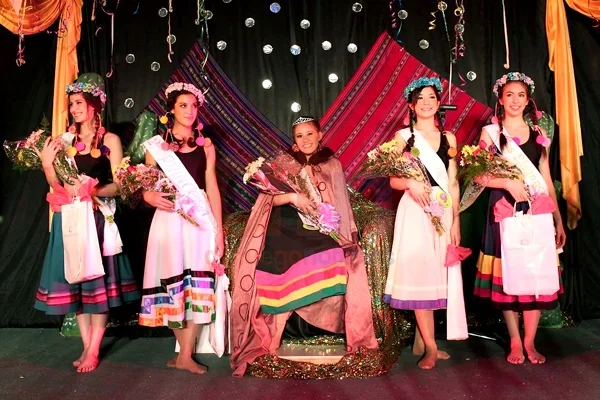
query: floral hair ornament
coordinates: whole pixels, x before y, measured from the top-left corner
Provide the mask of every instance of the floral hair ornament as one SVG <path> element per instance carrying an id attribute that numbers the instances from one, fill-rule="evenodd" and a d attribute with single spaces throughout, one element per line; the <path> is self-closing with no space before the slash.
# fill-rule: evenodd
<path id="1" fill-rule="evenodd" d="M 405 89 L 404 92 L 404 96 L 407 101 L 409 100 L 411 94 L 414 90 L 419 88 L 431 86 L 435 88 L 440 93 L 443 89 L 442 83 L 439 78 L 434 77 L 432 78 L 426 77 L 422 77 L 412 81 Z"/>
<path id="2" fill-rule="evenodd" d="M 106 102 L 106 95 L 102 89 L 94 84 L 78 82 L 76 82 L 66 86 L 66 93 L 70 95 L 76 93 L 86 93 L 90 94 L 95 97 L 99 97 L 99 98 L 103 106 Z"/>
<path id="3" fill-rule="evenodd" d="M 521 81 L 529 87 L 530 95 L 534 94 L 535 86 L 534 81 L 529 77 L 523 73 L 519 72 L 509 72 L 497 80 L 493 88 L 493 91 L 498 98 L 500 88 L 510 82 L 516 82 Z"/>
<path id="4" fill-rule="evenodd" d="M 170 84 L 165 91 L 165 95 L 167 96 L 171 93 L 175 91 L 186 91 L 192 93 L 197 99 L 200 106 L 204 105 L 205 97 L 201 90 L 196 87 L 193 84 L 178 82 Z"/>
<path id="5" fill-rule="evenodd" d="M 186 91 L 194 95 L 197 99 L 200 106 L 204 105 L 205 99 L 203 92 L 192 84 L 180 82 L 175 82 L 168 86 L 164 93 L 168 97 L 172 92 L 179 91 Z M 190 147 L 210 145 L 210 139 L 205 139 L 201 131 L 204 127 L 202 123 L 198 121 L 197 125 L 195 128 L 198 133 L 198 137 L 194 140 L 191 136 L 187 141 L 187 145 Z M 165 142 L 163 142 L 161 146 L 165 151 L 170 150 L 175 152 L 179 150 L 181 146 L 176 141 L 170 129 L 167 129 L 165 136 Z M 165 125 L 169 122 L 169 112 L 168 112 L 159 118 L 160 122 Z M 172 142 L 167 144 L 167 138 L 170 134 Z"/>
<path id="6" fill-rule="evenodd" d="M 300 117 L 295 121 L 293 122 L 292 127 L 297 125 L 305 123 L 314 121 L 314 118 L 310 117 Z"/>
<path id="7" fill-rule="evenodd" d="M 100 87 L 94 84 L 86 82 L 75 82 L 66 86 L 66 92 L 68 95 L 76 93 L 87 93 L 100 99 L 102 106 L 106 103 L 106 94 Z M 104 145 L 98 146 L 101 139 L 106 132 L 105 128 L 101 124 L 100 114 L 98 114 L 96 133 L 92 142 L 89 154 L 94 158 L 98 158 L 102 155 L 107 155 L 111 152 L 108 147 Z M 67 128 L 69 132 L 75 135 L 75 143 L 67 148 L 67 154 L 72 157 L 85 150 L 87 146 L 79 139 L 79 132 L 75 123 L 74 123 Z"/>

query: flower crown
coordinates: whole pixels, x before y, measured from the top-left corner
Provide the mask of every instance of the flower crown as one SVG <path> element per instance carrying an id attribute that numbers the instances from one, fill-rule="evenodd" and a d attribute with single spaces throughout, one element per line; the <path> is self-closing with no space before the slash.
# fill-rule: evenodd
<path id="1" fill-rule="evenodd" d="M 95 85 L 88 83 L 76 82 L 66 86 L 66 94 L 81 93 L 86 93 L 90 94 L 95 97 L 99 97 L 102 104 L 104 105 L 106 102 L 106 95 L 102 89 Z"/>
<path id="2" fill-rule="evenodd" d="M 509 82 L 514 81 L 519 81 L 524 83 L 529 86 L 531 96 L 534 93 L 535 87 L 534 81 L 529 77 L 523 73 L 519 72 L 510 72 L 497 80 L 493 88 L 493 92 L 495 93 L 498 98 L 499 94 L 499 89 L 505 85 Z"/>
<path id="3" fill-rule="evenodd" d="M 295 121 L 293 122 L 292 127 L 300 124 L 314 121 L 314 118 L 310 117 L 300 117 Z"/>
<path id="4" fill-rule="evenodd" d="M 186 91 L 192 93 L 198 99 L 199 105 L 203 105 L 205 99 L 204 95 L 201 90 L 200 90 L 192 84 L 188 83 L 176 82 L 169 85 L 165 91 L 165 95 L 168 96 L 171 92 L 178 91 Z"/>
<path id="5" fill-rule="evenodd" d="M 411 94 L 415 89 L 430 86 L 432 86 L 436 88 L 438 92 L 441 92 L 443 89 L 441 82 L 438 78 L 434 78 L 422 77 L 412 81 L 405 89 L 404 92 L 404 96 L 407 101 L 409 100 Z"/>

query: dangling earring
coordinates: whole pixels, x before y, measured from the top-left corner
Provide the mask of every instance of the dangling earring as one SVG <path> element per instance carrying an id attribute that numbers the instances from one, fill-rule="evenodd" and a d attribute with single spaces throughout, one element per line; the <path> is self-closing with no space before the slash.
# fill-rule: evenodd
<path id="1" fill-rule="evenodd" d="M 159 118 L 159 121 L 164 125 L 168 124 L 170 112 L 167 112 L 167 113 Z"/>
<path id="2" fill-rule="evenodd" d="M 202 130 L 204 126 L 202 122 L 198 121 L 195 129 L 197 130 L 198 136 L 195 141 L 196 145 L 201 147 L 204 146 L 205 142 L 205 139 L 201 131 Z"/>
<path id="3" fill-rule="evenodd" d="M 409 114 L 407 114 L 403 120 L 403 125 L 408 126 L 409 126 L 410 122 L 410 111 Z"/>
<path id="4" fill-rule="evenodd" d="M 535 111 L 535 115 L 538 120 L 542 118 L 543 115 L 541 111 L 538 110 L 536 102 L 532 99 L 534 98 L 530 98 L 529 101 L 531 101 L 533 104 Z"/>
<path id="5" fill-rule="evenodd" d="M 498 116 L 498 107 L 499 103 L 497 101 L 495 108 L 494 116 L 492 117 L 491 122 L 493 124 L 498 124 L 499 121 Z"/>
<path id="6" fill-rule="evenodd" d="M 296 144 L 295 143 L 292 147 L 292 151 L 297 153 L 297 152 L 301 151 L 299 149 L 299 146 Z"/>

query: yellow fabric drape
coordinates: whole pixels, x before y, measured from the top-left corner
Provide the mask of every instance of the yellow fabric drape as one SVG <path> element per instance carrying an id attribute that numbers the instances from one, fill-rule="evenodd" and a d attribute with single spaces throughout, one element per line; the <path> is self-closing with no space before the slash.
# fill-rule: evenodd
<path id="1" fill-rule="evenodd" d="M 546 7 L 546 26 L 549 54 L 549 67 L 555 74 L 556 119 L 560 128 L 560 155 L 563 195 L 567 202 L 568 222 L 568 227 L 573 230 L 581 216 L 581 207 L 578 183 L 582 180 L 580 158 L 583 154 L 580 119 L 569 34 L 565 6 L 563 0 L 547 0 Z M 587 3 L 587 1 L 568 0 L 569 3 Z"/>
<path id="2" fill-rule="evenodd" d="M 23 24 L 23 34 L 27 35 L 37 33 L 45 30 L 53 24 L 60 15 L 64 5 L 74 0 L 24 0 L 21 7 L 26 9 Z M 19 16 L 15 11 L 10 0 L 0 0 L 0 24 L 15 34 L 18 34 Z"/>
<path id="3" fill-rule="evenodd" d="M 78 72 L 78 61 L 76 48 L 81 36 L 82 10 L 83 0 L 68 0 L 62 11 L 61 17 L 66 24 L 66 35 L 59 36 L 57 43 L 57 48 L 55 66 L 55 75 L 53 101 L 52 124 L 52 136 L 60 135 L 66 131 L 69 113 L 68 108 L 68 97 L 65 92 L 66 85 L 70 84 L 77 78 Z M 52 219 L 52 210 L 50 210 L 50 227 Z"/>
<path id="4" fill-rule="evenodd" d="M 82 10 L 83 0 L 68 0 L 70 4 L 66 4 L 62 11 L 61 17 L 66 24 L 66 35 L 63 35 L 58 38 L 56 55 L 55 72 L 53 106 L 52 129 L 53 136 L 60 135 L 66 131 L 68 120 L 68 98 L 65 93 L 66 85 L 74 82 L 78 74 L 78 61 L 76 48 L 81 36 Z"/>
<path id="5" fill-rule="evenodd" d="M 600 19 L 600 0 L 565 0 L 569 7 L 578 12 L 582 14 L 596 19 Z"/>

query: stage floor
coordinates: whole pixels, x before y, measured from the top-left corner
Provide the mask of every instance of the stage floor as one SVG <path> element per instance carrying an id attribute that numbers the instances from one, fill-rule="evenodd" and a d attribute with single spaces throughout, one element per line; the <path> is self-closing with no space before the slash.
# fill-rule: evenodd
<path id="1" fill-rule="evenodd" d="M 209 373 L 201 376 L 166 368 L 165 363 L 173 354 L 174 338 L 139 338 L 107 337 L 103 345 L 105 353 L 98 370 L 88 374 L 78 374 L 70 363 L 79 356 L 80 338 L 67 338 L 60 336 L 57 329 L 0 329 L 0 399 L 66 399 L 106 399 L 245 399 L 293 400 L 298 399 L 495 399 L 600 399 L 600 320 L 582 322 L 578 327 L 557 330 L 541 329 L 538 335 L 539 349 L 549 358 L 545 365 L 512 366 L 505 361 L 503 348 L 497 342 L 476 338 L 460 342 L 440 342 L 440 347 L 449 350 L 454 358 L 439 363 L 437 368 L 431 371 L 420 371 L 408 348 L 404 350 L 397 364 L 387 375 L 367 380 L 352 379 L 316 381 L 282 380 L 269 380 L 247 377 L 240 379 L 232 377 L 227 357 L 220 359 L 213 355 L 199 358 L 209 367 Z"/>

